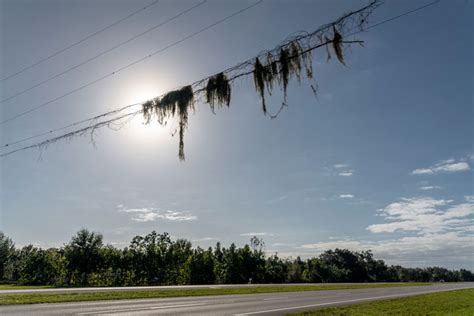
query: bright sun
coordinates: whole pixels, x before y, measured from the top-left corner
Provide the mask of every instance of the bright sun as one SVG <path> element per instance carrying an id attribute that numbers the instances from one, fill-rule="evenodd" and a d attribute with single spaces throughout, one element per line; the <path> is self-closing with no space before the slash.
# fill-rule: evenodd
<path id="1" fill-rule="evenodd" d="M 157 121 L 152 119 L 149 124 L 145 124 L 145 121 L 143 115 L 139 114 L 133 118 L 128 127 L 127 134 L 129 134 L 133 137 L 135 142 L 146 143 L 151 142 L 155 142 L 159 140 L 163 140 L 165 135 L 170 134 L 170 129 L 168 126 L 162 127 Z M 127 89 L 127 93 L 129 96 L 130 103 L 139 103 L 154 98 L 160 94 L 154 86 L 143 84 L 131 86 Z M 138 105 L 134 110 L 139 109 Z M 174 124 L 169 122 L 171 126 Z"/>

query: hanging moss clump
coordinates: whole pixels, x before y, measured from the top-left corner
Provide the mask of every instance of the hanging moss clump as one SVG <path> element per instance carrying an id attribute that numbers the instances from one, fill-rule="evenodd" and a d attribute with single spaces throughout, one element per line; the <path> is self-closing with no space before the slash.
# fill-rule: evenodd
<path id="1" fill-rule="evenodd" d="M 333 25 L 333 28 L 334 36 L 332 42 L 334 51 L 340 63 L 341 63 L 344 65 L 345 65 L 342 47 L 342 36 L 337 30 Z"/>
<path id="2" fill-rule="evenodd" d="M 230 105 L 231 95 L 231 87 L 226 75 L 222 72 L 210 78 L 206 87 L 206 94 L 207 102 L 210 106 L 213 113 L 216 105 L 222 107 L 224 104 L 228 106 Z"/>
<path id="3" fill-rule="evenodd" d="M 301 71 L 302 49 L 298 42 L 294 41 L 290 46 L 289 48 L 290 60 L 290 71 L 291 75 L 293 75 L 297 78 L 300 83 L 301 81 Z"/>
<path id="4" fill-rule="evenodd" d="M 265 115 L 267 112 L 265 100 L 265 83 L 267 79 L 268 76 L 266 68 L 261 64 L 259 59 L 257 56 L 256 61 L 254 67 L 254 81 L 255 87 L 258 93 L 259 93 L 262 100 L 262 108 Z"/>
<path id="5" fill-rule="evenodd" d="M 153 113 L 154 107 L 154 102 L 151 100 L 149 100 L 142 104 L 142 108 L 145 121 L 145 124 L 149 124 L 150 121 Z"/>
<path id="6" fill-rule="evenodd" d="M 312 55 L 311 51 L 307 51 L 307 52 L 302 53 L 302 61 L 305 68 L 306 76 L 309 79 L 313 79 L 313 70 L 312 59 Z"/>
<path id="7" fill-rule="evenodd" d="M 284 100 L 286 104 L 287 94 L 287 89 L 290 73 L 290 64 L 289 53 L 287 49 L 285 49 L 281 48 L 280 53 L 279 59 L 280 67 L 279 71 L 280 73 L 280 83 L 282 84 L 284 95 Z"/>
<path id="8" fill-rule="evenodd" d="M 273 82 L 275 78 L 279 80 L 279 75 L 278 62 L 275 58 L 275 56 L 270 52 L 268 52 L 266 57 L 267 63 L 267 70 L 269 73 L 267 76 L 267 89 L 269 94 L 273 93 L 272 92 L 273 86 Z"/>
<path id="9" fill-rule="evenodd" d="M 177 113 L 179 117 L 179 156 L 180 160 L 185 160 L 184 149 L 184 131 L 187 127 L 188 121 L 188 109 L 193 108 L 194 104 L 194 96 L 193 91 L 191 86 L 186 86 L 179 90 L 172 91 L 163 96 L 160 101 L 156 112 L 159 118 L 162 122 L 168 118 L 173 116 Z"/>

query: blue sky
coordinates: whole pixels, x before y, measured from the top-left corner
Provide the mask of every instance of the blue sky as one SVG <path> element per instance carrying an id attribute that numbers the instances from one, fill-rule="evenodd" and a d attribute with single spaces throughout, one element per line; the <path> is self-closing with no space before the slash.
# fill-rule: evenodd
<path id="1" fill-rule="evenodd" d="M 156 230 L 192 240 L 195 245 L 208 246 L 219 240 L 225 245 L 235 242 L 241 246 L 254 235 L 264 238 L 267 252 L 288 256 L 310 257 L 330 248 L 372 249 L 377 256 L 393 264 L 473 268 L 474 161 L 473 134 L 473 5 L 471 1 L 442 1 L 434 6 L 358 35 L 366 47 L 353 46 L 346 56 L 347 68 L 333 60 L 327 64 L 323 50 L 314 54 L 314 73 L 320 89 L 316 100 L 307 83 L 289 85 L 288 106 L 275 121 L 264 116 L 251 77 L 234 84 L 231 107 L 212 114 L 206 104 L 198 104 L 196 113 L 191 115 L 185 140 L 187 161 L 180 162 L 177 156 L 178 138 L 170 136 L 176 124 L 163 128 L 155 124 L 145 127 L 140 116 L 119 131 L 99 130 L 93 147 L 88 136 L 50 146 L 40 157 L 36 150 L 21 152 L 1 159 L 0 228 L 20 245 L 60 246 L 82 227 L 102 232 L 107 242 L 125 247 L 133 236 Z M 281 1 L 266 1 L 235 18 L 119 74 L 21 118 L 0 126 L 2 144 L 78 121 L 130 103 L 141 101 L 217 72 L 270 48 L 297 30 L 311 30 L 367 3 L 363 1 Z M 138 9 L 152 1 L 1 1 L 1 74 L 9 74 Z M 0 116 L 4 119 L 62 94 L 187 35 L 247 5 L 253 1 L 209 1 L 192 12 L 72 72 L 0 105 Z M 198 1 L 162 1 L 157 5 L 41 65 L 1 84 L 2 99 L 76 64 L 185 9 Z M 388 1 L 373 14 L 371 22 L 380 21 L 429 2 L 425 1 Z M 269 99 L 270 111 L 276 112 L 282 100 L 278 94 Z"/>

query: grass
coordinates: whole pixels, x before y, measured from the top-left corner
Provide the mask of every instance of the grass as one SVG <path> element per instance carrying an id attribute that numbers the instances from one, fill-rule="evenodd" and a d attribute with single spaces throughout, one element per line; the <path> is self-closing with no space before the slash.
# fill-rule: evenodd
<path id="1" fill-rule="evenodd" d="M 195 296 L 224 295 L 247 294 L 269 293 L 288 292 L 313 291 L 348 289 L 375 288 L 408 286 L 431 285 L 431 283 L 387 283 L 385 284 L 358 284 L 306 285 L 284 286 L 272 286 L 232 288 L 211 288 L 187 289 L 140 290 L 122 291 L 98 292 L 50 293 L 6 294 L 0 294 L 0 305 L 25 304 L 70 302 L 108 300 L 131 299 L 161 298 Z"/>
<path id="2" fill-rule="evenodd" d="M 294 316 L 323 316 L 378 315 L 426 315 L 435 316 L 448 315 L 455 316 L 474 315 L 474 289 L 460 290 L 430 294 L 419 295 L 411 297 L 379 301 L 354 305 L 343 307 L 328 308 L 304 312 L 287 314 Z"/>
<path id="3" fill-rule="evenodd" d="M 0 284 L 0 290 L 12 290 L 31 289 L 36 289 L 53 288 L 53 286 L 41 285 L 36 285 L 38 286 L 32 285 L 26 285 L 8 284 Z"/>

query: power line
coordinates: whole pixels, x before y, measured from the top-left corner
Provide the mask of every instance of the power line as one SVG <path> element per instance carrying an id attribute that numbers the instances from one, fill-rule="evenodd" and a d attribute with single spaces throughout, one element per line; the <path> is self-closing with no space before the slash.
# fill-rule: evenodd
<path id="1" fill-rule="evenodd" d="M 436 0 L 427 4 L 416 8 L 405 12 L 391 18 L 381 21 L 370 26 L 365 29 L 366 30 L 368 30 L 379 26 L 392 21 L 400 18 L 405 16 L 416 12 L 422 10 L 439 3 L 440 1 L 441 0 Z"/>
<path id="2" fill-rule="evenodd" d="M 254 7 L 263 2 L 263 0 L 259 0 L 259 1 L 235 12 L 197 31 L 190 34 L 181 39 L 138 59 L 133 62 L 126 65 L 112 72 L 101 77 L 95 79 L 79 87 L 53 99 L 43 103 L 30 109 L 15 115 L 0 122 L 0 126 L 1 125 L 14 120 L 37 110 L 54 102 L 99 82 L 120 72 L 146 60 L 164 51 L 169 49 L 214 27 Z"/>
<path id="3" fill-rule="evenodd" d="M 41 148 L 57 141 L 64 138 L 80 135 L 99 128 L 110 125 L 112 123 L 131 116 L 133 117 L 142 112 L 142 109 L 129 113 L 92 125 L 43 141 L 1 154 L 0 157 L 4 157 L 17 152 L 33 148 Z M 49 131 L 26 138 L 1 146 L 0 148 L 4 148 L 16 144 L 51 133 L 62 130 L 87 122 L 91 122 L 103 117 L 116 114 L 126 109 L 142 104 L 142 102 L 128 105 L 116 110 L 108 112 L 92 118 L 87 119 Z M 362 30 L 348 34 L 347 36 L 351 36 L 362 32 L 365 30 L 371 29 L 392 21 L 396 20 L 412 13 L 422 10 L 439 2 L 439 0 L 430 3 L 385 20 L 369 25 Z M 249 71 L 236 75 L 229 79 L 230 82 L 240 77 L 252 74 L 254 71 Z M 248 63 L 250 59 L 226 70 L 224 72 L 233 70 L 238 68 L 242 65 Z M 336 23 L 335 21 L 322 27 L 313 33 L 329 28 Z M 328 44 L 333 41 L 329 41 L 310 48 L 312 50 Z M 191 84 L 193 86 L 208 79 L 210 77 L 206 77 Z M 202 89 L 193 92 L 197 94 L 205 90 Z M 341 17 L 337 22 L 341 21 L 343 21 Z M 260 56 L 266 54 L 263 53 L 258 55 Z M 344 17 L 350 16 L 349 14 Z"/>
<path id="4" fill-rule="evenodd" d="M 8 97 L 0 101 L 1 104 L 9 100 L 13 99 L 30 91 L 69 72 L 87 64 L 115 50 L 152 31 L 157 29 L 162 26 L 172 21 L 193 10 L 207 2 L 207 0 L 203 0 L 197 4 L 156 25 L 140 33 L 135 35 L 124 41 L 110 48 L 103 51 L 96 55 L 89 58 L 84 61 L 69 68 L 61 72 L 35 84 Z"/>
<path id="5" fill-rule="evenodd" d="M 96 31 L 69 45 L 33 63 L 29 65 L 24 67 L 18 71 L 3 78 L 0 81 L 1 82 L 5 81 L 14 77 L 56 56 L 76 46 L 97 35 L 113 27 L 147 9 L 157 4 L 160 0 L 156 0 L 151 3 L 145 6 L 114 22 L 108 25 L 103 28 Z"/>
<path id="6" fill-rule="evenodd" d="M 134 106 L 141 105 L 142 103 L 141 101 L 140 103 L 136 103 L 128 105 L 106 113 L 98 115 L 94 117 L 81 120 L 61 127 L 28 137 L 12 142 L 4 144 L 0 148 L 4 148 L 18 144 L 23 142 L 43 136 L 50 134 L 76 126 L 80 125 L 84 123 L 96 121 L 101 118 L 119 113 L 125 110 Z"/>

